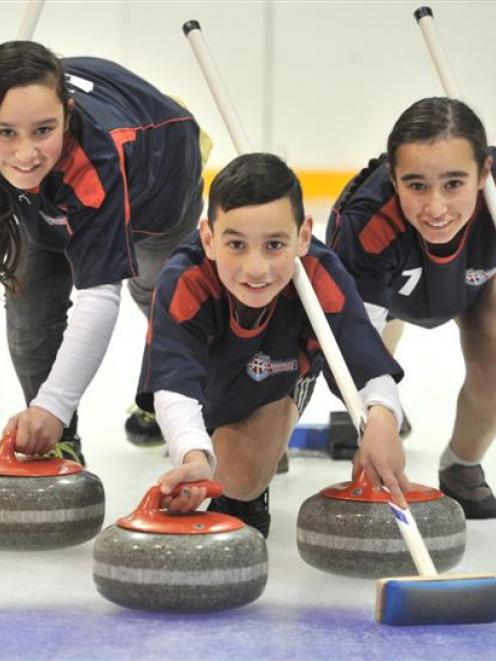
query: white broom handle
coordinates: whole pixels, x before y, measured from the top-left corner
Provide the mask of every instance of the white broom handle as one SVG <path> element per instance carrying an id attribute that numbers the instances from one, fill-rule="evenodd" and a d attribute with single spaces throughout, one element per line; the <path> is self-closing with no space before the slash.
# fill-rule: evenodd
<path id="1" fill-rule="evenodd" d="M 338 386 L 352 420 L 358 431 L 362 432 L 366 418 L 365 408 L 359 395 L 321 306 L 304 268 L 299 258 L 297 257 L 293 279 L 294 284 L 310 322 Z M 183 30 L 191 45 L 209 86 L 238 154 L 250 153 L 252 150 L 240 124 L 238 117 L 234 110 L 230 99 L 217 71 L 207 47 L 198 21 L 191 20 L 183 25 Z"/>
<path id="2" fill-rule="evenodd" d="M 447 96 L 453 98 L 461 98 L 456 82 L 450 68 L 446 55 L 436 31 L 433 19 L 433 13 L 430 7 L 421 7 L 415 11 L 414 15 L 422 32 L 425 41 L 433 62 L 442 84 L 444 90 Z"/>
<path id="3" fill-rule="evenodd" d="M 313 287 L 300 259 L 296 257 L 295 264 L 295 272 L 293 278 L 293 282 L 321 347 L 322 351 L 331 370 L 355 427 L 361 435 L 364 430 L 366 418 L 365 408 L 336 340 Z"/>
<path id="4" fill-rule="evenodd" d="M 45 0 L 28 0 L 27 5 L 21 24 L 17 33 L 16 40 L 31 40 L 41 14 Z"/>
<path id="5" fill-rule="evenodd" d="M 365 425 L 366 417 L 365 409 L 344 359 L 326 318 L 316 294 L 300 259 L 296 257 L 293 281 L 316 336 L 344 400 L 348 411 L 357 430 L 362 433 Z M 247 153 L 251 151 L 226 91 L 219 78 L 203 39 L 200 26 L 197 21 L 189 21 L 182 28 L 191 44 L 193 38 L 196 45 L 195 52 L 203 72 L 207 72 L 212 79 L 208 83 L 222 116 L 225 121 L 232 140 L 239 154 Z M 435 568 L 409 509 L 396 508 L 405 514 L 411 525 L 407 531 L 400 524 L 400 518 L 395 509 L 395 505 L 390 503 L 396 520 L 419 573 L 424 574 L 436 574 Z"/>
<path id="6" fill-rule="evenodd" d="M 209 52 L 198 21 L 192 20 L 183 25 L 183 30 L 191 46 L 213 96 L 220 113 L 223 118 L 238 155 L 239 154 L 249 153 L 253 151 L 243 130 L 241 124 L 233 106 L 230 101 L 225 87 L 218 71 Z"/>
<path id="7" fill-rule="evenodd" d="M 390 501 L 389 506 L 394 516 L 402 536 L 411 555 L 413 561 L 419 574 L 423 576 L 437 575 L 437 571 L 434 565 L 424 541 L 419 531 L 416 523 L 409 509 L 402 509 Z"/>
<path id="8" fill-rule="evenodd" d="M 442 84 L 445 93 L 448 97 L 461 99 L 461 96 L 448 62 L 446 55 L 436 31 L 433 19 L 433 13 L 431 7 L 421 7 L 413 13 L 416 19 L 422 32 L 433 62 Z M 493 177 L 489 176 L 486 180 L 484 187 L 484 197 L 491 216 L 496 227 L 496 186 Z"/>

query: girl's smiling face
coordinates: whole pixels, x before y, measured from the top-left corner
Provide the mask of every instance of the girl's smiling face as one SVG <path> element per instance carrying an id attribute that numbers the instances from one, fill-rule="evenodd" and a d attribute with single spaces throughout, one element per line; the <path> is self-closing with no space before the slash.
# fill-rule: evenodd
<path id="1" fill-rule="evenodd" d="M 52 169 L 61 156 L 67 123 L 63 106 L 54 88 L 46 84 L 32 84 L 24 86 L 11 88 L 6 94 L 0 107 L 0 174 L 11 184 L 18 189 L 27 190 L 35 188 Z"/>
<path id="2" fill-rule="evenodd" d="M 443 244 L 449 242 L 463 228 L 473 215 L 479 191 L 483 188 L 485 180 L 490 172 L 492 159 L 488 156 L 480 172 L 469 141 L 464 138 L 450 138 L 433 141 L 405 143 L 399 146 L 396 153 L 396 162 L 392 178 L 405 217 L 417 230 L 425 241 L 434 244 Z"/>

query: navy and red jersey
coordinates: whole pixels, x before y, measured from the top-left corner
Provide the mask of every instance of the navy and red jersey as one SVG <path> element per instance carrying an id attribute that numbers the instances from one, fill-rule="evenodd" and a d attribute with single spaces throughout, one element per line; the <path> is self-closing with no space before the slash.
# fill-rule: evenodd
<path id="1" fill-rule="evenodd" d="M 379 164 L 364 180 L 341 206 L 341 200 L 347 197 L 347 187 L 337 201 L 329 219 L 327 239 L 355 280 L 360 294 L 364 301 L 387 309 L 391 316 L 427 328 L 439 326 L 468 309 L 478 296 L 484 284 L 496 275 L 496 234 L 493 221 L 480 193 L 473 216 L 463 229 L 452 254 L 442 257 L 432 254 L 419 233 L 405 218 L 388 174 L 387 165 Z M 491 155 L 495 158 L 496 150 L 491 147 Z"/>
<path id="2" fill-rule="evenodd" d="M 259 407 L 291 394 L 299 377 L 318 374 L 322 370 L 323 356 L 292 282 L 267 307 L 265 318 L 258 327 L 248 330 L 237 324 L 235 312 L 236 302 L 220 281 L 215 262 L 206 258 L 197 231 L 173 253 L 165 265 L 155 290 L 137 399 L 138 405 L 147 410 L 153 410 L 153 392 L 169 390 L 197 400 L 202 404 L 206 427 L 210 429 L 242 419 Z M 309 253 L 301 260 L 312 283 L 356 385 L 360 389 L 372 378 L 389 374 L 398 382 L 404 373 L 384 347 L 382 340 L 370 323 L 353 281 L 336 256 L 317 239 L 313 239 Z M 334 380 L 329 370 L 324 366 L 324 374 L 331 390 L 338 394 Z"/>
<path id="3" fill-rule="evenodd" d="M 139 77 L 113 62 L 91 57 L 75 57 L 62 60 L 75 104 L 62 157 L 35 191 L 14 191 L 16 199 L 16 214 L 25 226 L 31 240 L 42 247 L 65 252 L 73 270 L 74 283 L 77 288 L 85 288 L 119 281 L 137 274 L 137 268 L 134 243 L 147 236 L 160 235 L 180 222 L 184 211 L 195 197 L 201 195 L 201 157 L 199 145 L 199 127 L 189 111 Z"/>

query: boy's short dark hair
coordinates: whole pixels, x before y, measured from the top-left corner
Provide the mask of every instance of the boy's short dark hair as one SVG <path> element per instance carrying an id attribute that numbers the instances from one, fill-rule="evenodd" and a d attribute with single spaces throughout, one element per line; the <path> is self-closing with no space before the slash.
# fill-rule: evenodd
<path id="1" fill-rule="evenodd" d="M 233 160 L 218 173 L 212 182 L 209 193 L 208 216 L 209 225 L 213 226 L 218 208 L 225 212 L 244 206 L 263 204 L 287 197 L 290 201 L 297 227 L 301 226 L 304 220 L 304 212 L 301 186 L 295 174 L 281 158 L 269 153 L 252 153 L 239 156 Z"/>

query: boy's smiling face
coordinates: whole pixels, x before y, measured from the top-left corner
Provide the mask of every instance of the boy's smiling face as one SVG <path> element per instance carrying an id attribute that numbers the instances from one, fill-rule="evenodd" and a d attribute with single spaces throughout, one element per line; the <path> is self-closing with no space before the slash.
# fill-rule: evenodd
<path id="1" fill-rule="evenodd" d="M 268 305 L 290 281 L 294 273 L 295 258 L 304 256 L 308 252 L 312 229 L 312 218 L 306 217 L 299 230 L 289 198 L 285 197 L 267 203 L 236 208 L 226 212 L 219 208 L 216 212 L 212 230 L 205 218 L 200 222 L 200 233 L 203 246 L 208 258 L 216 262 L 219 278 L 228 291 L 241 303 L 252 308 L 260 308 Z"/>

